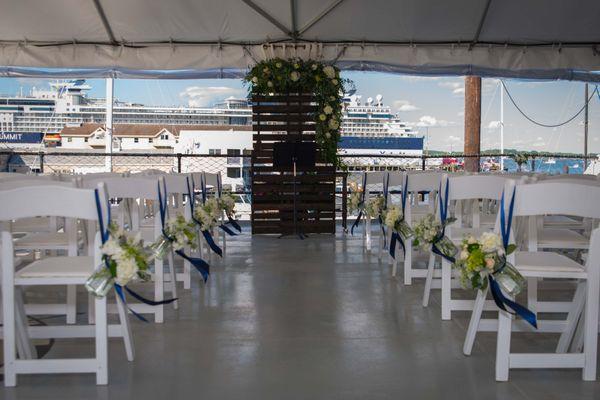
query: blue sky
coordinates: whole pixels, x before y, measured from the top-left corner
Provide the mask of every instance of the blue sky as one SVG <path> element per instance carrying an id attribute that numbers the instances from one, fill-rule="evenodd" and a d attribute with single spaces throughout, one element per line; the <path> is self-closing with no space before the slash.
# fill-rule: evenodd
<path id="1" fill-rule="evenodd" d="M 343 74 L 354 82 L 358 92 L 365 99 L 382 93 L 384 102 L 400 113 L 401 118 L 428 137 L 429 149 L 461 151 L 463 147 L 464 123 L 464 79 L 460 77 L 420 77 L 379 73 L 353 72 Z M 120 100 L 153 105 L 190 105 L 206 106 L 230 96 L 241 97 L 247 93 L 240 80 L 115 80 L 115 96 Z M 564 121 L 578 111 L 584 103 L 584 84 L 577 82 L 555 81 L 549 82 L 506 80 L 506 84 L 521 108 L 531 117 L 543 123 L 552 124 Z M 559 128 L 541 128 L 524 119 L 505 96 L 505 147 L 524 150 L 583 152 L 583 113 L 571 123 Z M 500 87 L 497 79 L 484 79 L 482 95 L 482 149 L 499 147 Z M 600 125 L 600 103 L 597 95 L 590 103 L 589 143 L 591 152 L 600 152 L 600 132 L 595 132 Z M 25 94 L 33 86 L 47 86 L 47 81 L 36 79 L 26 79 L 0 78 L 0 93 L 16 94 L 22 87 Z M 103 80 L 88 80 L 93 89 L 89 95 L 96 97 L 104 97 L 105 88 Z"/>

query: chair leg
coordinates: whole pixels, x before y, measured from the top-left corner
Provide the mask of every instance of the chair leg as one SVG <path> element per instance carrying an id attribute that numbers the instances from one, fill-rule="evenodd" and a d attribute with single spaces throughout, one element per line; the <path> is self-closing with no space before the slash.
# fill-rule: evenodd
<path id="1" fill-rule="evenodd" d="M 584 333 L 584 344 L 583 348 L 585 360 L 582 376 L 583 381 L 596 381 L 597 357 L 598 325 L 598 312 L 600 297 L 599 289 L 600 283 L 597 278 L 587 279 L 587 292 L 585 310 Z"/>
<path id="2" fill-rule="evenodd" d="M 442 320 L 451 320 L 451 296 L 452 274 L 451 267 L 450 263 L 446 260 L 442 258 L 441 275 L 442 275 L 441 282 L 441 296 L 442 310 L 441 312 L 442 316 Z"/>
<path id="3" fill-rule="evenodd" d="M 435 260 L 435 256 L 432 252 L 429 257 L 425 286 L 424 291 L 422 303 L 424 307 L 428 306 L 431 290 L 434 272 Z"/>
<path id="4" fill-rule="evenodd" d="M 77 289 L 76 285 L 67 285 L 67 294 L 66 309 L 67 307 L 66 322 L 68 324 L 76 324 L 76 315 L 77 311 L 76 304 L 76 299 Z"/>
<path id="5" fill-rule="evenodd" d="M 155 301 L 160 301 L 164 300 L 164 260 L 158 257 L 155 261 L 154 283 L 155 285 L 155 294 L 154 292 Z M 155 323 L 164 323 L 164 305 L 161 304 L 153 307 L 155 314 Z"/>
<path id="6" fill-rule="evenodd" d="M 170 277 L 169 286 L 169 291 L 173 297 L 177 297 L 177 285 L 176 272 L 174 262 L 174 256 L 173 251 L 169 251 L 168 256 L 169 268 L 168 272 Z M 178 310 L 178 301 L 173 301 L 173 308 Z"/>
<path id="7" fill-rule="evenodd" d="M 133 361 L 135 356 L 135 351 L 133 343 L 133 338 L 130 324 L 128 311 L 119 296 L 115 295 L 118 312 L 124 343 L 126 354 L 128 361 Z"/>
<path id="8" fill-rule="evenodd" d="M 108 337 L 106 296 L 103 298 L 95 298 L 95 316 L 96 320 L 95 329 L 95 336 L 96 360 L 97 364 L 96 381 L 97 385 L 106 385 L 108 382 Z"/>
<path id="9" fill-rule="evenodd" d="M 527 301 L 528 307 L 532 312 L 537 314 L 538 289 L 538 278 L 531 277 L 527 279 Z"/>
<path id="10" fill-rule="evenodd" d="M 190 263 L 186 260 L 184 260 L 183 263 L 183 288 L 186 289 L 190 289 L 191 287 L 191 267 Z"/>
<path id="11" fill-rule="evenodd" d="M 478 290 L 475 302 L 464 343 L 463 348 L 463 354 L 467 355 L 467 356 L 471 355 L 474 342 L 478 329 L 487 294 L 488 289 L 487 288 L 484 290 Z"/>
<path id="12" fill-rule="evenodd" d="M 412 248 L 412 240 L 408 239 L 405 243 L 406 250 L 404 262 L 404 285 L 412 285 L 412 257 L 413 253 Z"/>
<path id="13" fill-rule="evenodd" d="M 498 321 L 497 347 L 496 352 L 496 362 L 495 375 L 496 381 L 508 381 L 509 376 L 510 356 L 510 348 L 512 324 L 512 316 L 505 311 L 499 310 Z"/>
<path id="14" fill-rule="evenodd" d="M 25 359 L 34 359 L 38 357 L 36 349 L 29 337 L 27 316 L 24 305 L 23 298 L 23 293 L 20 287 L 15 287 L 15 312 L 16 316 L 15 321 L 16 326 L 17 342 L 19 346 L 19 357 Z"/>
<path id="15" fill-rule="evenodd" d="M 365 246 L 367 253 L 371 253 L 371 241 L 372 237 L 371 226 L 371 218 L 367 216 L 366 218 L 365 229 L 366 233 L 365 238 Z"/>
<path id="16" fill-rule="evenodd" d="M 570 349 L 570 353 L 580 353 L 583 351 L 584 337 L 584 329 L 585 315 L 582 315 L 579 320 L 577 325 L 572 343 Z"/>
<path id="17" fill-rule="evenodd" d="M 563 332 L 562 332 L 557 346 L 556 353 L 567 353 L 569 346 L 572 342 L 581 316 L 583 312 L 585 301 L 585 282 L 580 282 L 577 287 L 576 291 L 573 298 L 571 310 L 569 312 L 566 320 L 567 326 Z"/>
<path id="18" fill-rule="evenodd" d="M 17 384 L 15 367 L 16 355 L 16 335 L 15 312 L 15 305 L 14 303 L 15 295 L 13 282 L 14 278 L 12 271 L 4 271 L 5 275 L 2 281 L 2 297 L 3 319 L 3 340 L 4 362 L 4 385 L 7 387 L 13 387 Z M 3 254 L 3 258 L 8 257 Z M 10 257 L 13 257 L 11 252 Z"/>

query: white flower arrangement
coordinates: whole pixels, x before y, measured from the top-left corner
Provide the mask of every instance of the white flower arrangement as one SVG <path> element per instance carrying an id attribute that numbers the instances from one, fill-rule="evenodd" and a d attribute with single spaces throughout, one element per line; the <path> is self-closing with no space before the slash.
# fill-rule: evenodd
<path id="1" fill-rule="evenodd" d="M 363 190 L 355 183 L 353 182 L 349 184 L 350 190 L 350 195 L 348 201 L 348 210 L 351 214 L 356 211 L 360 211 L 363 209 L 364 205 L 362 201 L 362 194 Z"/>
<path id="2" fill-rule="evenodd" d="M 187 221 L 183 215 L 179 214 L 178 215 L 167 220 L 165 224 L 165 232 L 171 240 L 171 245 L 174 250 L 180 250 L 187 246 L 193 248 L 197 247 L 197 232 L 193 221 Z"/>
<path id="3" fill-rule="evenodd" d="M 231 218 L 234 218 L 235 214 L 235 198 L 229 193 L 224 193 L 220 196 L 219 201 L 219 205 L 221 209 L 225 214 L 227 216 Z"/>
<path id="4" fill-rule="evenodd" d="M 407 239 L 413 236 L 413 231 L 404 219 L 403 211 L 401 207 L 397 205 L 392 205 L 383 211 L 384 224 L 389 228 L 394 231 L 400 234 L 403 238 Z"/>
<path id="5" fill-rule="evenodd" d="M 218 199 L 212 197 L 207 199 L 205 203 L 200 205 L 195 208 L 194 212 L 194 216 L 196 220 L 200 222 L 202 231 L 212 231 L 217 225 L 219 219 L 221 215 L 222 209 L 219 203 Z"/>
<path id="6" fill-rule="evenodd" d="M 426 249 L 431 246 L 434 246 L 447 257 L 454 257 L 458 250 L 457 249 L 450 239 L 442 235 L 444 227 L 456 220 L 453 218 L 447 218 L 443 224 L 434 214 L 428 214 L 413 225 L 414 238 L 413 245 Z"/>
<path id="7" fill-rule="evenodd" d="M 491 232 L 485 232 L 478 239 L 471 235 L 465 236 L 461 243 L 461 250 L 458 259 L 452 266 L 460 270 L 460 280 L 463 287 L 482 290 L 487 288 L 488 282 L 488 276 L 492 275 L 504 290 L 513 296 L 517 295 L 525 285 L 526 281 L 516 269 L 506 261 L 506 255 L 510 254 L 515 250 L 515 246 L 511 245 L 505 250 L 500 236 Z"/>
<path id="8" fill-rule="evenodd" d="M 144 246 L 140 233 L 133 235 L 120 228 L 115 224 L 111 223 L 108 228 L 109 236 L 105 243 L 101 246 L 100 250 L 104 261 L 107 267 L 102 266 L 89 277 L 85 285 L 88 291 L 98 297 L 104 297 L 115 282 L 121 286 L 125 286 L 131 281 L 137 278 L 147 280 L 149 276 L 149 268 L 150 254 Z"/>
<path id="9" fill-rule="evenodd" d="M 378 196 L 369 199 L 365 204 L 364 209 L 367 216 L 374 218 L 378 217 L 382 214 L 384 204 L 384 200 L 383 196 Z"/>

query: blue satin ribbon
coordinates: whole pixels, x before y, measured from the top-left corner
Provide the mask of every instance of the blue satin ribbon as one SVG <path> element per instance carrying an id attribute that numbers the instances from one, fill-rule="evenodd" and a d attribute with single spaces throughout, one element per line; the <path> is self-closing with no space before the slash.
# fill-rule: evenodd
<path id="1" fill-rule="evenodd" d="M 391 236 L 390 242 L 389 253 L 391 257 L 395 259 L 395 255 L 396 241 L 398 241 L 402 247 L 404 256 L 406 255 L 406 250 L 404 242 L 400 234 L 394 231 Z M 404 185 L 402 189 L 401 196 L 402 217 L 402 221 L 404 221 L 405 215 L 406 202 L 408 193 L 408 175 L 409 174 L 405 175 L 405 180 Z M 389 178 L 388 183 L 389 185 Z"/>
<path id="2" fill-rule="evenodd" d="M 219 172 L 217 175 L 217 196 L 220 197 L 221 197 L 222 193 L 222 187 L 221 176 Z"/>
<path id="3" fill-rule="evenodd" d="M 387 209 L 388 198 L 389 192 L 389 173 L 388 171 L 384 177 L 383 184 L 383 189 L 384 203 L 382 208 L 382 212 Z M 378 217 L 379 223 L 381 228 L 383 241 L 383 248 L 385 249 L 387 244 L 386 241 L 386 236 L 385 225 L 382 217 L 380 212 Z"/>
<path id="4" fill-rule="evenodd" d="M 202 233 L 207 243 L 212 250 L 217 254 L 222 257 L 222 250 L 215 242 L 213 238 L 211 233 L 207 230 L 201 230 Z M 200 222 L 195 219 L 196 223 L 201 224 Z"/>
<path id="5" fill-rule="evenodd" d="M 503 267 L 488 276 L 490 290 L 495 303 L 500 309 L 511 314 L 520 316 L 522 318 L 535 328 L 537 329 L 537 319 L 535 314 L 525 307 L 505 297 L 499 285 L 493 277 L 493 274 L 502 271 Z M 508 219 L 506 217 L 504 202 L 505 192 L 502 193 L 500 209 L 500 225 L 503 243 L 505 250 L 508 248 L 510 236 L 513 213 L 516 188 L 513 191 L 509 206 Z M 510 312 L 507 308 L 513 309 L 514 313 Z"/>
<path id="6" fill-rule="evenodd" d="M 205 179 L 204 172 L 201 176 L 201 184 L 202 198 L 202 202 L 203 204 L 206 203 L 207 197 L 207 192 Z"/>
<path id="7" fill-rule="evenodd" d="M 366 171 L 363 175 L 362 188 L 363 189 L 361 197 L 361 200 L 358 205 L 360 209 L 363 205 L 364 205 L 366 193 L 366 189 L 367 177 Z M 351 227 L 351 235 L 353 235 L 353 230 L 354 232 L 355 227 L 357 227 L 361 220 L 363 215 L 363 213 L 362 208 L 356 219 Z"/>
<path id="8" fill-rule="evenodd" d="M 241 233 L 242 231 L 242 229 L 238 222 L 234 219 L 232 217 L 228 216 L 228 223 L 230 223 L 237 231 Z"/>
<path id="9" fill-rule="evenodd" d="M 167 192 L 166 183 L 163 179 L 164 195 L 161 191 L 160 183 L 158 183 L 159 208 L 162 228 L 162 233 L 165 238 L 171 242 L 175 240 L 166 233 L 164 226 L 166 221 L 167 201 Z M 205 283 L 210 272 L 209 265 L 201 258 L 188 256 L 181 250 L 176 250 L 175 253 L 192 264 L 200 273 L 202 276 Z M 189 178 L 187 182 L 188 188 L 188 196 L 190 193 Z M 193 201 L 193 198 L 190 198 L 190 205 Z"/>
<path id="10" fill-rule="evenodd" d="M 432 244 L 431 251 L 436 254 L 444 258 L 450 262 L 455 264 L 456 260 L 454 257 L 446 255 L 437 247 L 437 243 L 445 236 L 445 223 L 447 219 L 448 206 L 449 198 L 448 200 L 449 192 L 449 181 L 447 178 L 445 189 L 444 196 L 442 196 L 442 182 L 440 182 L 440 186 L 438 196 L 439 200 L 440 214 L 440 218 L 442 226 L 442 231 L 434 240 Z"/>
<path id="11" fill-rule="evenodd" d="M 222 225 L 218 225 L 220 226 L 218 227 L 230 236 L 236 236 L 237 234 L 230 229 L 224 224 L 220 224 Z"/>
<path id="12" fill-rule="evenodd" d="M 95 198 L 99 222 L 99 227 L 101 235 L 101 240 L 103 244 L 109 239 L 109 235 L 108 226 L 104 228 L 104 223 L 103 218 L 98 190 L 95 188 Z M 125 289 L 134 297 L 144 303 L 153 306 L 165 304 L 169 304 L 177 300 L 177 298 L 169 299 L 157 302 L 145 298 L 126 286 Z M 129 307 L 124 294 L 122 290 L 122 286 L 114 282 L 115 291 L 123 303 L 133 315 L 142 321 L 149 322 L 146 318 Z M 111 215 L 110 204 L 107 203 L 107 220 L 110 225 Z M 110 269 L 107 258 L 103 256 L 104 263 L 106 268 Z"/>

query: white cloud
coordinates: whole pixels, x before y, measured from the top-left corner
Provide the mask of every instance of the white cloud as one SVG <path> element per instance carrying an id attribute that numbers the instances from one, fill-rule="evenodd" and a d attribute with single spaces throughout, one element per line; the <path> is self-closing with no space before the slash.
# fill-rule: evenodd
<path id="1" fill-rule="evenodd" d="M 459 111 L 457 114 L 458 117 L 464 117 L 464 111 Z"/>
<path id="2" fill-rule="evenodd" d="M 458 143 L 462 142 L 462 138 L 461 138 L 457 136 L 451 135 L 445 139 L 446 142 L 451 143 Z"/>
<path id="3" fill-rule="evenodd" d="M 401 75 L 400 78 L 405 81 L 415 82 L 422 81 L 429 81 L 438 80 L 442 79 L 442 77 L 436 76 L 429 76 L 409 75 Z"/>
<path id="4" fill-rule="evenodd" d="M 451 89 L 452 93 L 456 95 L 461 94 L 463 94 L 465 90 L 464 87 L 464 83 L 462 82 L 451 81 L 448 81 L 444 82 L 440 82 L 437 84 L 441 87 Z"/>
<path id="5" fill-rule="evenodd" d="M 419 108 L 412 104 L 407 100 L 395 100 L 393 103 L 393 107 L 397 109 L 398 111 L 405 112 L 419 110 Z"/>
<path id="6" fill-rule="evenodd" d="M 500 128 L 501 124 L 501 121 L 495 120 L 491 121 L 490 121 L 487 127 L 489 129 L 496 129 Z"/>
<path id="7" fill-rule="evenodd" d="M 193 107 L 208 106 L 212 102 L 225 99 L 227 97 L 236 96 L 240 97 L 243 93 L 243 90 L 224 86 L 211 86 L 207 87 L 195 86 L 190 86 L 180 93 L 179 94 L 180 97 L 188 102 L 188 105 Z"/>
<path id="8" fill-rule="evenodd" d="M 454 122 L 445 120 L 439 120 L 433 116 L 427 115 L 423 115 L 425 116 L 420 117 L 419 121 L 415 123 L 412 123 L 412 125 L 416 125 L 418 127 L 435 127 L 440 126 L 444 127 L 449 126 L 454 124 Z"/>

